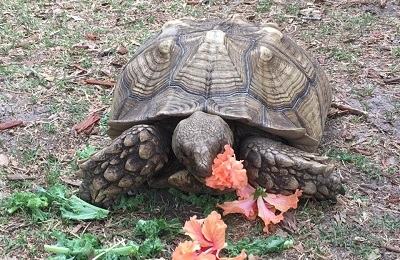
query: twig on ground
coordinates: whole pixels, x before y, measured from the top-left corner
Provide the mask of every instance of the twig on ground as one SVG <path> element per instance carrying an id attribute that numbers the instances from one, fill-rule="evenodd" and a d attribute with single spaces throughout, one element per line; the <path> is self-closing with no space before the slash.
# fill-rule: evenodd
<path id="1" fill-rule="evenodd" d="M 368 113 L 364 111 L 357 109 L 347 105 L 341 104 L 334 102 L 332 102 L 331 107 L 336 108 L 340 110 L 347 111 L 352 114 L 366 116 L 368 116 Z"/>
<path id="2" fill-rule="evenodd" d="M 15 181 L 27 180 L 31 180 L 36 179 L 36 177 L 23 174 L 10 174 L 6 176 L 8 180 Z"/>
<path id="3" fill-rule="evenodd" d="M 109 87 L 113 87 L 115 86 L 115 82 L 103 81 L 96 80 L 92 79 L 84 79 L 84 82 L 87 84 L 100 85 Z"/>
<path id="4" fill-rule="evenodd" d="M 394 77 L 396 78 L 385 79 L 382 81 L 386 84 L 396 84 L 400 83 L 400 77 Z"/>
<path id="5" fill-rule="evenodd" d="M 400 253 L 400 248 L 389 245 L 387 245 L 383 243 L 381 243 L 381 247 L 385 248 L 386 250 L 398 253 Z"/>

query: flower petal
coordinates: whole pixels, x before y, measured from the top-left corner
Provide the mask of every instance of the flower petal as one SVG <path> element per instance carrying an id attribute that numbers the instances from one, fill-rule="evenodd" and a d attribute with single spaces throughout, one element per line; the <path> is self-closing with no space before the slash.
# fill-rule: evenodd
<path id="1" fill-rule="evenodd" d="M 212 211 L 204 221 L 204 223 L 202 227 L 202 232 L 204 236 L 207 240 L 212 242 L 212 251 L 216 250 L 220 250 L 226 246 L 225 240 L 225 236 L 227 225 L 221 219 L 221 215 L 216 212 L 217 211 Z"/>
<path id="2" fill-rule="evenodd" d="M 186 221 L 184 226 L 183 229 L 184 230 L 186 235 L 190 236 L 193 240 L 198 242 L 201 247 L 209 247 L 213 246 L 213 242 L 206 240 L 202 232 L 202 224 L 204 223 L 204 219 L 197 220 L 197 216 L 194 216 L 190 218 L 190 221 Z"/>
<path id="3" fill-rule="evenodd" d="M 278 210 L 282 212 L 286 212 L 287 211 L 291 208 L 297 208 L 298 201 L 299 201 L 298 197 L 302 195 L 302 191 L 297 189 L 296 189 L 295 193 L 291 195 L 287 196 L 278 194 L 271 194 L 267 193 L 267 196 L 263 198 L 266 202 L 273 206 Z"/>
<path id="4" fill-rule="evenodd" d="M 196 260 L 216 260 L 217 258 L 214 254 L 202 252 L 202 253 L 198 255 L 195 259 Z"/>
<path id="5" fill-rule="evenodd" d="M 172 260 L 192 260 L 197 259 L 197 253 L 196 251 L 200 250 L 200 246 L 197 241 L 184 241 L 186 242 L 181 242 L 175 250 L 172 255 Z"/>
<path id="6" fill-rule="evenodd" d="M 227 258 L 223 257 L 221 258 L 217 258 L 220 260 L 244 260 L 246 257 L 247 256 L 244 249 L 241 252 L 241 254 L 237 256 L 232 258 Z"/>
<path id="7" fill-rule="evenodd" d="M 250 196 L 254 194 L 255 190 L 256 189 L 251 186 L 251 185 L 247 183 L 247 184 L 244 188 L 240 190 L 236 190 L 236 193 L 239 198 L 240 196 L 240 199 L 246 199 L 250 197 Z"/>
<path id="8" fill-rule="evenodd" d="M 246 215 L 247 218 L 251 219 L 255 219 L 254 207 L 252 206 L 256 203 L 252 195 L 246 199 L 229 202 L 226 202 L 221 205 L 218 204 L 216 205 L 224 210 L 223 214 L 224 216 L 228 214 L 235 213 L 240 213 Z"/>
<path id="9" fill-rule="evenodd" d="M 212 166 L 212 175 L 205 179 L 206 185 L 212 188 L 217 189 L 223 190 L 226 188 L 243 189 L 248 182 L 246 171 L 243 167 L 242 161 L 237 161 L 234 154 L 234 150 L 228 145 L 224 146 L 225 151 L 221 154 L 217 155 Z"/>
<path id="10" fill-rule="evenodd" d="M 280 222 L 283 218 L 283 213 L 282 211 L 279 215 L 275 215 L 275 213 L 267 208 L 264 201 L 262 197 L 258 197 L 257 201 L 258 211 L 258 216 L 264 221 L 265 225 L 264 229 L 262 230 L 267 233 L 268 233 L 268 226 L 271 222 L 275 224 Z"/>

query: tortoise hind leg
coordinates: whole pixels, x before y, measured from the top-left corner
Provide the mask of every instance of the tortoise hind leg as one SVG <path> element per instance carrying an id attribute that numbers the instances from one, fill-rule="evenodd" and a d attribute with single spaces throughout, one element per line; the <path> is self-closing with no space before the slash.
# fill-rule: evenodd
<path id="1" fill-rule="evenodd" d="M 168 161 L 169 145 L 169 141 L 168 136 L 155 126 L 147 125 L 136 125 L 125 131 L 108 146 L 96 153 L 79 165 L 80 170 L 77 172 L 77 176 L 82 178 L 83 180 L 79 190 L 79 196 L 83 199 L 97 205 L 103 206 L 107 206 L 115 202 L 119 195 L 126 193 L 133 188 L 142 184 L 155 173 L 161 170 Z"/>
<path id="2" fill-rule="evenodd" d="M 319 200 L 329 199 L 336 201 L 336 194 L 345 194 L 339 177 L 335 174 L 333 165 L 329 165 L 322 163 L 327 159 L 315 155 L 267 138 L 257 137 L 249 137 L 241 143 L 240 159 L 244 160 L 244 166 L 247 170 L 249 181 L 253 181 L 264 188 L 269 192 L 273 193 L 290 194 L 296 189 L 301 189 L 303 192 L 303 197 L 314 197 Z"/>

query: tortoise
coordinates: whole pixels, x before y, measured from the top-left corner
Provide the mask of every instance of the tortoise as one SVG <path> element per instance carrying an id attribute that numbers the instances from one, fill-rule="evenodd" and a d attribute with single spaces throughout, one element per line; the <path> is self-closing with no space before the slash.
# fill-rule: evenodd
<path id="1" fill-rule="evenodd" d="M 246 21 L 237 15 L 224 19 L 206 20 L 184 19 L 167 22 L 160 32 L 146 42 L 134 55 L 124 68 L 115 87 L 110 115 L 108 135 L 113 139 L 111 144 L 80 163 L 77 175 L 83 179 L 79 192 L 81 198 L 97 205 L 109 205 L 116 202 L 120 195 L 134 190 L 146 182 L 152 187 L 175 187 L 187 192 L 217 194 L 222 192 L 208 187 L 204 183 L 205 178 L 211 175 L 212 160 L 222 152 L 226 144 L 231 145 L 247 171 L 249 182 L 262 187 L 272 193 L 290 194 L 301 188 L 304 197 L 311 197 L 321 200 L 335 200 L 336 196 L 344 193 L 340 178 L 334 170 L 334 166 L 326 163 L 327 158 L 314 154 L 322 138 L 325 122 L 332 97 L 331 87 L 323 70 L 301 47 L 280 31 L 276 24 L 270 23 L 261 25 Z"/>

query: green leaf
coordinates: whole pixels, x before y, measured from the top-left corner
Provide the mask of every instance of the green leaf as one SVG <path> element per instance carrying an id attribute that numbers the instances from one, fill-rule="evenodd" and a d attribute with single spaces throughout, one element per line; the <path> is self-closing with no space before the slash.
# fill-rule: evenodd
<path id="1" fill-rule="evenodd" d="M 138 251 L 136 257 L 138 259 L 149 259 L 156 257 L 163 249 L 166 245 L 167 244 L 162 243 L 160 239 L 158 238 L 148 238 L 139 246 Z"/>
<path id="2" fill-rule="evenodd" d="M 14 191 L 14 194 L 9 197 L 5 199 L 3 203 L 7 209 L 8 214 L 12 214 L 19 210 L 32 214 L 32 218 L 35 220 L 45 221 L 44 220 L 48 219 L 49 215 L 48 213 L 41 210 L 48 207 L 49 203 L 48 204 L 48 199 L 44 196 L 39 196 L 36 194 L 29 192 L 21 193 L 17 191 Z"/>
<path id="3" fill-rule="evenodd" d="M 83 220 L 96 219 L 100 220 L 106 218 L 110 212 L 108 210 L 97 207 L 88 203 L 73 195 L 68 200 L 63 202 L 60 206 L 62 218 L 77 220 Z"/>
<path id="4" fill-rule="evenodd" d="M 126 245 L 118 245 L 114 247 L 110 247 L 106 248 L 101 245 L 99 238 L 91 234 L 82 234 L 77 238 L 71 239 L 67 239 L 65 234 L 58 232 L 54 232 L 53 235 L 58 241 L 56 245 L 44 245 L 44 250 L 48 252 L 52 252 L 57 254 L 57 256 L 51 259 L 73 259 L 80 260 L 87 259 L 101 254 L 101 259 L 111 260 L 112 259 L 130 259 L 132 256 L 137 255 L 140 248 L 137 244 L 130 240 Z M 151 241 L 146 243 L 142 249 L 141 254 L 146 255 L 154 255 L 159 253 L 163 248 L 165 246 L 158 241 Z M 154 245 L 150 245 L 150 243 L 154 243 Z M 160 244 L 163 247 L 160 249 Z"/>
<path id="5" fill-rule="evenodd" d="M 133 231 L 133 233 L 137 236 L 141 236 L 145 238 L 155 238 L 163 234 L 164 235 L 170 235 L 174 234 L 179 233 L 183 234 L 182 225 L 179 219 L 176 218 L 169 221 L 166 221 L 162 219 L 144 220 L 139 220 L 136 225 Z"/>
<path id="6" fill-rule="evenodd" d="M 284 249 L 289 248 L 293 246 L 293 240 L 289 238 L 283 238 L 279 236 L 272 236 L 265 239 L 259 239 L 251 240 L 247 237 L 243 239 L 235 244 L 228 242 L 226 249 L 229 255 L 233 255 L 235 256 L 240 254 L 243 248 L 245 249 L 247 255 L 251 254 L 256 255 L 262 255 L 268 253 L 281 253 Z"/>

